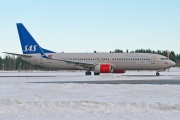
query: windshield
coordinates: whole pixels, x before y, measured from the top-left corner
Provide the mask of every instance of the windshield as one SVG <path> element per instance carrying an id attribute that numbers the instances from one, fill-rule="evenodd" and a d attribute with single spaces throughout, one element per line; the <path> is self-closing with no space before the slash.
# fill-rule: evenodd
<path id="1" fill-rule="evenodd" d="M 161 58 L 161 60 L 170 60 L 167 58 Z"/>

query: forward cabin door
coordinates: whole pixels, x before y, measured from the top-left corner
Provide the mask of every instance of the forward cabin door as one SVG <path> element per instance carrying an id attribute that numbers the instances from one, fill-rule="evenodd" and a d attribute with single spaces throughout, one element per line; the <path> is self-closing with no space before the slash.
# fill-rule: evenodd
<path id="1" fill-rule="evenodd" d="M 152 64 L 155 64 L 155 61 L 156 57 L 154 56 L 152 56 L 151 61 Z"/>

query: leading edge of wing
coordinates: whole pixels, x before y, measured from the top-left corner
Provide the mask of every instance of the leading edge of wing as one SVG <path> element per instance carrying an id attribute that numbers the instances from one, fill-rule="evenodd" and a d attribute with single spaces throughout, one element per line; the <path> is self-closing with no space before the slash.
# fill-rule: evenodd
<path id="1" fill-rule="evenodd" d="M 22 54 L 12 53 L 6 52 L 2 52 L 7 54 L 14 55 L 24 57 L 33 57 L 30 55 Z"/>
<path id="2" fill-rule="evenodd" d="M 50 58 L 46 58 L 49 59 L 54 60 L 61 61 L 72 64 L 76 66 L 85 67 L 93 67 L 97 64 L 90 62 L 76 61 L 70 60 L 60 59 Z"/>

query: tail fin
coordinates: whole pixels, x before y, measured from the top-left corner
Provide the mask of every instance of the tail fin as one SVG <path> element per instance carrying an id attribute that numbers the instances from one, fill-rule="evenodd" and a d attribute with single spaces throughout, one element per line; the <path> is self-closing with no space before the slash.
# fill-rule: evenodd
<path id="1" fill-rule="evenodd" d="M 19 35 L 20 40 L 23 53 L 24 54 L 30 54 L 41 53 L 43 51 L 45 53 L 55 53 L 52 51 L 41 48 L 35 40 L 27 30 L 22 23 L 17 23 L 17 27 Z"/>

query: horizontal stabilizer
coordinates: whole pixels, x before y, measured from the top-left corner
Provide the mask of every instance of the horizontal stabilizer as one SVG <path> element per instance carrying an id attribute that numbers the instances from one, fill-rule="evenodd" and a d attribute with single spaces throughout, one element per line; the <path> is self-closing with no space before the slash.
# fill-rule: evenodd
<path id="1" fill-rule="evenodd" d="M 33 57 L 31 55 L 23 54 L 19 54 L 6 52 L 2 52 L 4 53 L 14 55 L 24 57 Z"/>

